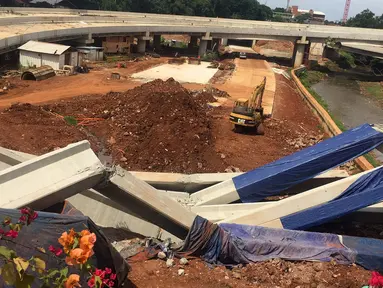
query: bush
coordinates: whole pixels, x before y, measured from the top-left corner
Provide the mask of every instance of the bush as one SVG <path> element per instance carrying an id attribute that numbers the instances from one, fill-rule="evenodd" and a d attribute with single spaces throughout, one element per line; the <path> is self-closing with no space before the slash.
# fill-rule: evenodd
<path id="1" fill-rule="evenodd" d="M 204 61 L 210 61 L 208 62 L 212 61 L 220 59 L 219 58 L 219 56 L 217 52 L 209 52 L 207 53 L 201 57 L 201 60 Z"/>

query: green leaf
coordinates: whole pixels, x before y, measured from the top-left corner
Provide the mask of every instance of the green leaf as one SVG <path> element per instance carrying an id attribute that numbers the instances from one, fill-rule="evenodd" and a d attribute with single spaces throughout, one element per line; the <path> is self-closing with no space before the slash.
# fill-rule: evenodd
<path id="1" fill-rule="evenodd" d="M 5 283 L 5 284 L 13 286 L 16 283 L 17 277 L 16 271 L 14 267 L 13 263 L 9 262 L 2 267 L 0 271 L 0 275 L 1 275 Z"/>
<path id="2" fill-rule="evenodd" d="M 23 280 L 23 276 L 26 270 L 28 269 L 29 265 L 29 261 L 26 260 L 20 257 L 16 257 L 18 258 L 14 258 L 13 261 L 14 262 L 16 266 L 16 270 L 17 270 L 21 280 L 22 278 Z"/>
<path id="3" fill-rule="evenodd" d="M 76 239 L 75 237 L 74 242 L 72 249 L 74 249 L 78 247 L 79 243 L 79 241 L 77 237 Z"/>
<path id="4" fill-rule="evenodd" d="M 95 276 L 95 287 L 97 288 L 101 288 L 103 283 L 102 282 L 101 278 L 99 276 Z"/>
<path id="5" fill-rule="evenodd" d="M 16 257 L 16 255 L 15 251 L 11 250 L 8 248 L 4 246 L 0 246 L 0 256 L 3 256 L 1 257 L 8 259 L 6 260 L 10 260 L 15 257 Z"/>
<path id="6" fill-rule="evenodd" d="M 16 283 L 16 287 L 19 288 L 31 288 L 34 281 L 35 277 L 31 275 L 25 274 L 23 278 L 24 279 L 17 279 Z"/>
<path id="7" fill-rule="evenodd" d="M 40 257 L 39 256 L 35 256 L 34 259 L 35 263 L 35 267 L 38 273 L 40 274 L 44 273 L 44 272 L 46 268 L 46 264 L 44 260 Z"/>
<path id="8" fill-rule="evenodd" d="M 51 278 L 57 274 L 60 273 L 57 269 L 53 269 L 55 270 L 51 270 L 47 271 L 50 272 L 43 278 Z"/>
<path id="9" fill-rule="evenodd" d="M 64 276 L 66 279 L 68 272 L 68 267 L 66 267 L 60 270 L 61 277 L 62 276 Z"/>

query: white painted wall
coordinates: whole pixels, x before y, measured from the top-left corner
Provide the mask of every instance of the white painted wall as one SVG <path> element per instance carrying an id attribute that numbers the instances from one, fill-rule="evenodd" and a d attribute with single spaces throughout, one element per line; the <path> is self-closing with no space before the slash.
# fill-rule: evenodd
<path id="1" fill-rule="evenodd" d="M 78 66 L 78 53 L 77 51 L 75 52 L 71 52 L 71 61 L 70 65 L 73 66 Z"/>
<path id="2" fill-rule="evenodd" d="M 20 54 L 19 61 L 20 65 L 24 67 L 35 67 L 33 66 L 40 67 L 41 65 L 41 54 L 40 54 L 33 52 L 20 50 Z"/>
<path id="3" fill-rule="evenodd" d="M 61 57 L 64 56 L 63 61 L 65 60 L 65 55 L 61 55 L 61 56 L 57 55 L 44 54 L 35 52 L 27 51 L 20 50 L 20 57 L 19 61 L 21 66 L 26 67 L 40 67 L 43 65 L 49 65 L 55 70 L 62 68 L 61 63 L 60 64 Z"/>
<path id="4" fill-rule="evenodd" d="M 61 54 L 63 55 L 60 55 L 59 60 L 59 67 L 63 68 L 63 67 L 65 64 L 65 54 Z"/>

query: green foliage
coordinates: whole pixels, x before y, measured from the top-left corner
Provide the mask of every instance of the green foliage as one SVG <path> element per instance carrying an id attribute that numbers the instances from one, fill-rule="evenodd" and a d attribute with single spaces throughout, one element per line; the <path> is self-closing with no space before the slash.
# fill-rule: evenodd
<path id="1" fill-rule="evenodd" d="M 216 60 L 220 57 L 219 56 L 217 52 L 209 52 L 207 53 L 201 57 L 201 60 L 204 61 L 210 61 L 208 62 L 215 60 Z"/>
<path id="2" fill-rule="evenodd" d="M 338 63 L 341 67 L 346 69 L 349 68 L 354 68 L 356 67 L 355 60 L 354 56 L 350 53 L 342 50 L 339 50 L 338 52 L 341 57 L 340 62 Z"/>
<path id="3" fill-rule="evenodd" d="M 377 161 L 374 156 L 369 153 L 367 154 L 364 155 L 364 156 L 369 163 L 374 167 L 375 167 L 375 168 L 380 166 L 381 165 L 380 162 Z"/>
<path id="4" fill-rule="evenodd" d="M 311 19 L 311 14 L 307 13 L 306 14 L 302 14 L 295 17 L 295 21 L 302 24 L 307 22 L 307 21 Z"/>
<path id="5" fill-rule="evenodd" d="M 67 124 L 71 126 L 77 126 L 78 122 L 75 117 L 71 116 L 64 116 L 64 119 Z"/>
<path id="6" fill-rule="evenodd" d="M 275 15 L 273 18 L 273 22 L 285 22 L 284 18 L 283 17 L 279 15 Z"/>
<path id="7" fill-rule="evenodd" d="M 301 82 L 307 87 L 311 87 L 311 86 L 316 84 L 323 80 L 325 78 L 325 74 L 321 72 L 317 71 L 307 71 L 307 70 L 303 72 L 300 75 Z"/>
<path id="8" fill-rule="evenodd" d="M 286 13 L 286 9 L 281 7 L 277 7 L 272 11 L 282 13 Z"/>
<path id="9" fill-rule="evenodd" d="M 376 16 L 373 12 L 368 9 L 367 9 L 353 17 L 352 17 L 346 22 L 346 26 L 354 27 L 371 28 L 378 28 L 382 29 L 383 27 L 383 15 L 381 16 Z"/>

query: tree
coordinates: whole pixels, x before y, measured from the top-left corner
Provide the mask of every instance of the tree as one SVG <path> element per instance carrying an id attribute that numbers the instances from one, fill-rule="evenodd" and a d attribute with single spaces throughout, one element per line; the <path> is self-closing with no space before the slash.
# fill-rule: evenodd
<path id="1" fill-rule="evenodd" d="M 302 14 L 295 17 L 295 21 L 302 24 L 308 22 L 308 20 L 312 19 L 311 18 L 311 14 L 307 13 L 303 14 Z"/>
<path id="2" fill-rule="evenodd" d="M 272 11 L 282 13 L 286 13 L 286 9 L 281 7 L 278 7 L 276 8 Z"/>
<path id="3" fill-rule="evenodd" d="M 376 17 L 374 13 L 368 9 L 367 9 L 353 17 L 351 18 L 347 21 L 346 26 L 354 27 L 371 28 L 378 28 L 382 22 L 381 23 L 382 17 Z"/>

